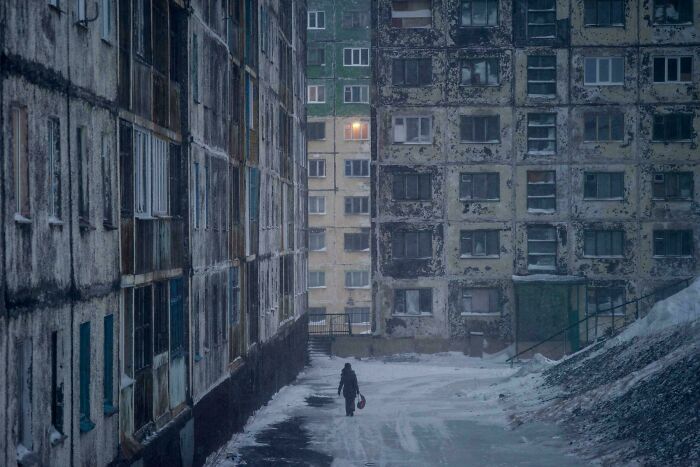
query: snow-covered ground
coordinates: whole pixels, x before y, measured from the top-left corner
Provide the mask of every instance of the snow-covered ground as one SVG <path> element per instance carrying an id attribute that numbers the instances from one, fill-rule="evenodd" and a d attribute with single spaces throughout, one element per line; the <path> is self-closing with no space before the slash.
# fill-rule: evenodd
<path id="1" fill-rule="evenodd" d="M 404 466 L 575 466 L 587 464 L 568 454 L 569 445 L 554 424 L 534 422 L 512 428 L 511 420 L 504 409 L 519 391 L 532 391 L 532 375 L 521 377 L 523 370 L 513 369 L 501 361 L 469 358 L 457 353 L 433 355 L 407 355 L 382 359 L 364 359 L 316 358 L 294 384 L 284 388 L 249 420 L 244 432 L 237 435 L 208 461 L 207 466 L 266 465 Z M 336 395 L 341 367 L 347 360 L 351 363 L 358 376 L 361 392 L 367 397 L 367 407 L 351 418 L 344 415 L 344 400 Z"/>

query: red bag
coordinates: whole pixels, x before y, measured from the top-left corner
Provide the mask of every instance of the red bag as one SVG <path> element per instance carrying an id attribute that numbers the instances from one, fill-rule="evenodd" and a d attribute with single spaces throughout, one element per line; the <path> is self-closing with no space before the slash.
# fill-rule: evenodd
<path id="1" fill-rule="evenodd" d="M 366 404 L 366 400 L 364 396 L 361 393 L 360 395 L 360 399 L 357 403 L 357 407 L 358 409 L 362 409 L 364 408 Z"/>

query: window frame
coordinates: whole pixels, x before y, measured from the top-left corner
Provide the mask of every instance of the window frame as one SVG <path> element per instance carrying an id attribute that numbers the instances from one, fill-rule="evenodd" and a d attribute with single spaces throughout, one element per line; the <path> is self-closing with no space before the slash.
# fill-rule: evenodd
<path id="1" fill-rule="evenodd" d="M 308 196 L 309 207 L 308 210 L 308 214 L 313 215 L 327 215 L 326 208 L 326 196 Z M 312 200 L 314 200 L 316 210 L 319 208 L 319 201 L 322 205 L 322 211 L 311 211 L 312 204 Z"/>
<path id="2" fill-rule="evenodd" d="M 460 87 L 497 87 L 501 85 L 500 78 L 500 62 L 499 57 L 475 57 L 473 58 L 465 58 L 460 61 Z M 475 71 L 475 65 L 480 62 L 484 62 L 484 66 L 486 71 L 486 80 L 479 83 L 475 83 L 473 77 L 478 75 Z M 464 69 L 469 67 L 471 79 L 469 83 L 465 83 L 464 77 Z M 493 70 L 495 68 L 496 83 L 489 83 L 488 78 Z"/>
<path id="3" fill-rule="evenodd" d="M 307 50 L 307 65 L 312 66 L 326 66 L 326 56 L 324 47 L 312 47 Z M 316 53 L 317 57 L 321 58 L 322 60 L 317 62 L 316 60 L 310 60 L 312 53 Z"/>
<path id="4" fill-rule="evenodd" d="M 324 121 L 319 121 L 315 122 L 307 122 L 307 134 L 309 135 L 308 140 L 309 141 L 322 141 L 326 140 L 326 122 Z M 312 138 L 311 136 L 312 132 L 310 131 L 311 125 L 315 125 L 315 127 L 323 129 L 321 138 Z"/>
<path id="5" fill-rule="evenodd" d="M 369 16 L 367 12 L 358 10 L 346 10 L 342 12 L 341 21 L 341 29 L 358 29 L 365 28 L 369 27 Z"/>
<path id="6" fill-rule="evenodd" d="M 473 24 L 473 6 L 474 0 L 460 0 L 459 7 L 459 18 L 458 27 L 463 28 L 497 28 L 500 24 L 500 4 L 499 0 L 482 0 L 486 5 L 486 24 Z M 470 10 L 471 24 L 464 24 L 465 4 L 469 4 Z M 496 18 L 495 23 L 491 24 L 489 22 L 489 13 L 491 8 L 495 8 Z"/>
<path id="7" fill-rule="evenodd" d="M 584 57 L 584 86 L 624 86 L 625 76 L 625 62 L 624 57 L 612 56 L 607 56 L 603 57 Z M 613 69 L 615 63 L 619 63 L 621 67 L 621 77 L 620 81 L 613 81 L 613 77 L 614 73 Z M 589 81 L 587 71 L 590 63 L 595 63 L 595 81 Z M 607 62 L 607 67 L 608 73 L 607 80 L 601 80 L 600 78 L 602 62 Z"/>
<path id="8" fill-rule="evenodd" d="M 583 135 L 583 143 L 605 143 L 624 142 L 624 112 L 615 110 L 606 112 L 598 111 L 584 112 L 583 117 L 584 128 Z M 590 139 L 588 133 L 590 119 L 594 119 L 595 139 Z M 600 138 L 601 130 L 606 128 L 600 123 L 604 123 L 603 118 L 607 119 L 608 138 Z M 620 128 L 619 139 L 614 138 L 618 135 L 613 135 L 615 128 Z"/>
<path id="9" fill-rule="evenodd" d="M 652 180 L 652 200 L 657 201 L 663 201 L 667 202 L 672 201 L 694 201 L 694 173 L 691 171 L 666 171 L 664 172 L 654 172 Z M 690 194 L 687 198 L 680 195 L 683 182 L 683 178 L 687 177 L 690 188 Z M 669 181 L 675 179 L 679 196 L 669 196 Z M 663 184 L 664 197 L 657 196 L 657 185 Z"/>
<path id="10" fill-rule="evenodd" d="M 354 232 L 344 233 L 344 251 L 349 252 L 364 252 L 369 251 L 370 247 L 370 234 L 369 229 L 361 229 L 364 231 L 358 232 Z M 348 248 L 349 244 L 353 244 L 353 243 L 358 245 L 362 247 L 366 245 L 366 248 Z"/>
<path id="11" fill-rule="evenodd" d="M 526 256 L 527 260 L 527 267 L 528 271 L 557 271 L 558 249 L 558 243 L 556 227 L 549 225 L 530 224 L 527 228 L 527 252 Z M 531 252 L 531 243 L 546 243 L 554 246 L 554 253 L 542 252 Z M 542 266 L 535 264 L 531 264 L 530 258 L 534 256 L 542 256 L 553 257 L 553 266 Z M 553 239 L 532 239 L 532 233 L 536 230 L 544 231 L 546 230 L 553 233 Z"/>
<path id="12" fill-rule="evenodd" d="M 500 172 L 462 172 L 459 177 L 459 197 L 460 201 L 477 202 L 500 202 Z M 480 184 L 476 182 L 480 182 L 485 188 L 487 197 L 479 198 L 474 195 L 474 188 Z M 490 189 L 491 183 L 495 183 L 497 188 L 498 196 L 494 198 L 488 196 Z M 471 184 L 471 194 L 467 196 L 467 184 Z M 483 177 L 483 181 L 478 180 Z"/>
<path id="13" fill-rule="evenodd" d="M 369 215 L 369 196 L 344 196 L 344 213 L 346 216 L 351 215 Z"/>
<path id="14" fill-rule="evenodd" d="M 414 287 L 412 288 L 404 288 L 394 289 L 392 308 L 392 315 L 397 316 L 417 317 L 424 316 L 433 316 L 433 289 L 426 287 Z M 416 293 L 418 301 L 418 313 L 409 313 L 406 295 L 409 292 Z M 400 301 L 403 302 L 403 312 L 396 311 Z M 425 311 L 421 306 L 427 304 L 431 305 L 429 311 Z"/>
<path id="15" fill-rule="evenodd" d="M 595 172 L 584 172 L 584 193 L 583 197 L 584 201 L 588 200 L 595 201 L 620 201 L 624 200 L 624 177 L 625 173 L 623 171 L 613 172 L 602 172 L 599 171 Z M 600 190 L 599 186 L 603 183 L 599 179 L 600 175 L 609 175 L 609 190 L 612 196 L 606 197 L 602 197 L 596 196 Z M 620 196 L 613 196 L 615 183 L 614 177 L 615 177 L 620 176 Z M 589 183 L 595 183 L 595 196 L 590 196 L 588 189 Z M 589 177 L 595 177 L 594 181 L 589 181 Z"/>
<path id="16" fill-rule="evenodd" d="M 587 316 L 625 316 L 625 307 L 623 306 L 626 302 L 626 292 L 625 287 L 612 285 L 608 286 L 587 286 L 587 303 L 586 312 Z M 597 292 L 603 290 L 614 290 L 621 291 L 621 302 L 617 304 L 611 300 L 610 304 L 607 308 L 603 308 L 601 313 L 600 301 Z M 589 309 L 592 304 L 595 308 L 595 312 L 590 312 Z M 608 298 L 612 295 L 608 292 Z M 592 301 L 591 295 L 595 296 Z"/>
<path id="17" fill-rule="evenodd" d="M 695 132 L 693 127 L 694 119 L 694 114 L 691 112 L 669 112 L 671 113 L 653 114 L 652 117 L 652 134 L 651 141 L 659 143 L 668 143 L 691 142 L 693 141 Z M 677 118 L 676 126 L 679 134 L 682 132 L 684 124 L 683 119 L 688 118 L 687 126 L 689 133 L 688 138 L 682 137 L 668 139 L 666 135 L 668 134 L 669 120 L 672 118 Z M 658 139 L 656 132 L 658 124 L 658 119 L 662 119 L 663 130 L 664 134 L 664 139 Z"/>
<path id="18" fill-rule="evenodd" d="M 501 144 L 501 137 L 500 114 L 495 115 L 459 115 L 459 129 L 460 143 L 467 144 Z M 484 139 L 477 139 L 477 132 L 478 122 L 483 120 Z M 465 124 L 467 126 L 471 126 L 472 139 L 465 139 L 463 136 Z M 487 138 L 493 129 L 491 125 L 495 125 L 497 138 L 495 139 L 489 139 Z M 467 125 L 467 122 L 471 122 L 471 125 Z"/>
<path id="19" fill-rule="evenodd" d="M 308 232 L 308 239 L 309 251 L 313 251 L 320 252 L 327 251 L 326 238 L 326 233 L 325 229 L 319 229 L 311 228 Z M 317 236 L 316 240 L 323 245 L 321 248 L 316 248 L 312 247 L 312 241 L 311 236 L 313 235 Z"/>
<path id="20" fill-rule="evenodd" d="M 403 26 L 403 20 L 404 16 L 394 16 L 395 12 L 394 7 L 394 3 L 405 3 L 407 0 L 392 0 L 390 6 L 390 24 L 392 28 L 401 29 L 433 29 L 433 4 L 432 0 L 426 0 L 429 4 L 429 10 L 430 16 L 419 16 L 413 18 L 429 18 L 429 25 L 421 26 Z M 397 22 L 393 20 L 401 20 L 401 25 L 396 25 Z M 406 16 L 406 18 L 410 18 L 410 16 Z"/>
<path id="21" fill-rule="evenodd" d="M 309 159 L 308 162 L 307 172 L 309 178 L 326 178 L 326 159 Z M 312 174 L 312 167 L 316 167 L 316 174 Z"/>
<path id="22" fill-rule="evenodd" d="M 672 55 L 658 56 L 656 55 L 652 57 L 652 81 L 654 85 L 671 84 L 693 84 L 693 77 L 694 61 L 692 55 Z M 677 79 L 674 80 L 669 78 L 669 60 L 675 60 L 677 61 L 675 69 Z M 683 77 L 682 69 L 684 60 L 690 60 L 690 72 L 687 80 L 682 79 Z M 657 80 L 657 65 L 658 61 L 663 61 L 663 80 Z"/>
<path id="23" fill-rule="evenodd" d="M 370 159 L 344 159 L 344 176 L 351 178 L 366 178 L 370 177 L 371 168 Z M 355 171 L 356 165 L 359 166 L 359 174 L 356 174 Z"/>
<path id="24" fill-rule="evenodd" d="M 527 55 L 527 77 L 526 81 L 527 89 L 527 95 L 530 97 L 545 98 L 557 98 L 557 57 L 553 54 L 546 54 L 544 55 Z M 531 79 L 531 72 L 540 71 L 548 71 L 553 70 L 554 75 L 552 79 L 534 79 L 534 75 Z M 553 87 L 553 92 L 544 94 L 531 91 L 531 85 L 545 85 Z M 543 59 L 554 59 L 553 66 L 542 64 Z M 540 63 L 534 64 L 535 59 Z M 533 64 L 530 63 L 532 60 Z"/>
<path id="25" fill-rule="evenodd" d="M 526 173 L 526 191 L 527 211 L 531 213 L 551 213 L 556 212 L 557 204 L 557 179 L 555 170 L 528 170 Z M 530 187 L 538 185 L 550 185 L 553 189 L 553 195 L 541 195 L 530 194 Z M 531 200 L 539 200 L 542 199 L 554 199 L 554 207 L 550 209 L 550 208 L 531 207 Z M 530 181 L 530 173 L 548 174 L 552 174 L 552 181 L 548 181 L 536 183 Z"/>
<path id="26" fill-rule="evenodd" d="M 422 87 L 428 87 L 433 85 L 432 57 L 397 57 L 392 59 L 391 64 L 391 82 L 392 86 L 409 88 Z M 415 80 L 410 80 L 409 77 L 415 70 Z M 397 72 L 399 69 L 398 78 L 397 77 Z M 426 82 L 424 78 L 429 78 Z"/>
<path id="27" fill-rule="evenodd" d="M 369 67 L 370 63 L 369 54 L 369 48 L 361 47 L 347 47 L 343 49 L 343 66 L 348 67 Z M 355 64 L 355 54 L 356 50 L 358 52 L 357 56 L 358 60 Z M 347 51 L 351 52 L 350 53 L 350 59 L 349 64 L 347 59 L 348 57 Z M 363 56 L 366 52 L 366 63 L 363 63 Z"/>
<path id="28" fill-rule="evenodd" d="M 326 104 L 326 99 L 325 84 L 308 84 L 307 87 L 307 104 Z M 312 89 L 316 95 L 313 101 L 312 99 Z M 322 97 L 319 96 L 322 94 Z"/>
<path id="29" fill-rule="evenodd" d="M 392 119 L 392 128 L 393 144 L 410 145 L 433 145 L 433 116 L 407 115 L 402 116 L 394 116 Z M 408 120 L 412 119 L 417 119 L 418 129 L 417 141 L 408 141 Z M 403 140 L 397 140 L 397 120 L 402 120 L 401 126 L 403 126 Z M 423 137 L 423 127 L 424 121 L 428 121 L 428 132 L 427 136 Z"/>
<path id="30" fill-rule="evenodd" d="M 309 270 L 308 273 L 309 274 L 308 279 L 308 289 L 323 289 L 327 288 L 325 277 L 325 271 L 319 270 Z M 319 285 L 312 285 L 312 279 L 313 275 L 317 275 L 316 276 L 317 281 L 313 283 Z"/>
<path id="31" fill-rule="evenodd" d="M 625 242 L 625 232 L 621 229 L 584 229 L 583 236 L 583 258 L 624 258 Z M 600 250 L 604 249 L 605 241 L 604 236 L 609 236 L 608 243 L 610 250 L 608 253 Z M 588 241 L 592 241 L 593 252 L 587 248 L 591 246 Z M 618 246 L 615 242 L 619 242 Z"/>
<path id="32" fill-rule="evenodd" d="M 620 0 L 616 2 L 609 0 L 585 0 L 584 7 L 583 23 L 584 27 L 625 27 L 625 4 L 624 0 Z M 600 16 L 600 4 L 609 3 L 609 17 L 611 20 L 609 24 L 600 23 L 598 19 Z M 613 3 L 618 3 L 621 7 L 620 16 L 623 22 L 619 23 L 612 22 L 613 14 Z M 589 22 L 588 12 L 595 9 L 596 21 L 594 22 Z M 596 4 L 592 9 L 588 5 L 592 3 Z"/>
<path id="33" fill-rule="evenodd" d="M 343 89 L 344 99 L 344 103 L 349 104 L 369 104 L 369 85 L 345 85 Z M 353 100 L 354 96 L 354 92 L 353 92 L 356 87 L 359 93 L 359 100 Z M 351 100 L 348 100 L 348 91 L 350 91 L 350 96 Z M 364 101 L 363 98 L 363 91 L 364 93 Z"/>
<path id="34" fill-rule="evenodd" d="M 369 122 L 365 121 L 359 121 L 359 122 L 347 123 L 344 126 L 344 141 L 368 141 L 370 138 L 369 132 L 370 128 L 369 126 Z M 358 123 L 357 128 L 360 129 L 356 131 L 355 123 Z"/>
<path id="35" fill-rule="evenodd" d="M 552 156 L 557 154 L 557 122 L 558 118 L 557 113 L 551 112 L 533 112 L 527 114 L 527 131 L 526 135 L 527 147 L 527 154 L 532 155 Z M 530 130 L 535 128 L 549 128 L 553 129 L 553 137 L 546 136 L 548 137 L 546 138 L 530 136 Z M 537 141 L 552 141 L 554 146 L 552 150 L 547 150 L 531 149 L 531 142 L 535 142 Z M 532 117 L 549 117 L 553 115 L 553 123 L 545 123 L 547 124 L 533 122 L 534 118 Z"/>
<path id="36" fill-rule="evenodd" d="M 553 9 L 540 9 L 530 8 L 531 0 L 528 0 L 526 8 L 526 33 L 528 39 L 554 39 L 557 37 L 556 8 L 556 0 L 552 0 Z M 547 12 L 552 12 L 554 15 L 554 23 L 541 23 L 531 22 L 531 17 L 532 13 L 541 14 Z M 540 28 L 544 26 L 549 26 L 553 28 L 553 33 L 546 35 L 535 35 L 531 33 L 531 26 Z"/>
<path id="37" fill-rule="evenodd" d="M 60 123 L 59 117 L 49 117 L 47 120 L 47 151 L 49 198 L 49 222 L 61 222 L 62 216 L 62 181 Z"/>
<path id="38" fill-rule="evenodd" d="M 472 229 L 468 230 L 464 229 L 460 231 L 460 258 L 465 259 L 493 259 L 500 258 L 500 229 Z M 483 237 L 481 241 L 483 245 L 483 253 L 475 252 L 478 237 Z M 489 239 L 489 237 L 495 237 L 495 245 L 493 238 Z M 469 244 L 470 248 L 465 247 Z M 493 248 L 495 246 L 495 253 Z"/>
<path id="39" fill-rule="evenodd" d="M 307 13 L 307 30 L 326 30 L 325 15 L 325 10 L 308 10 Z M 318 27 L 319 22 L 319 18 L 321 18 L 323 25 Z M 314 25 L 312 28 L 311 23 L 312 15 L 314 19 Z"/>
<path id="40" fill-rule="evenodd" d="M 416 201 L 423 202 L 432 200 L 432 174 L 426 173 L 400 172 L 402 173 L 398 173 L 392 174 L 391 196 L 393 201 L 404 202 L 414 202 Z M 414 197 L 409 196 L 409 177 L 416 177 L 416 196 Z M 401 183 L 402 187 L 403 196 L 397 198 L 397 188 L 399 183 Z M 424 185 L 427 179 L 427 189 Z M 428 197 L 423 196 L 427 191 Z M 400 178 L 404 178 L 401 182 Z"/>
<path id="41" fill-rule="evenodd" d="M 500 289 L 496 287 L 475 287 L 463 286 L 460 291 L 460 316 L 500 316 L 502 313 L 501 306 Z M 488 294 L 489 310 L 481 312 L 479 311 L 465 311 L 465 299 L 469 298 L 471 304 L 470 308 L 473 310 L 473 301 L 474 293 L 478 291 L 479 293 L 483 292 Z M 492 307 L 496 311 L 491 311 Z"/>
<path id="42" fill-rule="evenodd" d="M 397 230 L 392 233 L 391 244 L 391 250 L 392 260 L 432 259 L 433 253 L 432 230 L 428 229 L 422 229 L 418 230 Z M 411 236 L 415 235 L 415 248 L 414 248 L 416 256 L 410 256 L 408 252 L 409 248 L 407 245 L 407 236 Z M 421 239 L 425 239 L 426 235 L 430 237 L 429 252 L 421 251 Z M 398 245 L 400 241 L 402 244 Z"/>
<path id="43" fill-rule="evenodd" d="M 656 13 L 658 9 L 657 4 L 662 2 L 666 5 L 661 6 L 665 10 L 667 10 L 669 6 L 669 0 L 653 0 L 651 7 L 651 18 L 653 26 L 668 26 L 689 25 L 694 24 L 694 9 L 693 0 L 686 0 L 689 12 L 690 21 L 682 21 L 672 22 L 668 20 L 668 17 L 665 13 L 664 17 L 665 21 L 660 21 L 657 16 Z M 679 18 L 680 16 L 680 10 L 679 12 Z"/>
<path id="44" fill-rule="evenodd" d="M 694 237 L 692 229 L 655 229 L 653 232 L 653 258 L 665 258 L 680 257 L 682 258 L 693 257 L 694 253 Z M 681 235 L 680 242 L 681 242 L 679 254 L 669 253 L 665 253 L 668 249 L 668 243 L 671 242 L 671 235 Z M 663 246 L 664 250 L 663 255 L 657 248 L 659 239 L 664 242 Z M 688 246 L 688 250 L 684 253 L 684 246 Z"/>
<path id="45" fill-rule="evenodd" d="M 370 274 L 369 270 L 349 270 L 345 271 L 344 286 L 347 289 L 366 289 L 370 288 L 371 283 L 370 278 Z M 359 275 L 361 285 L 354 285 L 357 281 L 357 276 Z M 367 280 L 365 282 L 365 276 Z"/>

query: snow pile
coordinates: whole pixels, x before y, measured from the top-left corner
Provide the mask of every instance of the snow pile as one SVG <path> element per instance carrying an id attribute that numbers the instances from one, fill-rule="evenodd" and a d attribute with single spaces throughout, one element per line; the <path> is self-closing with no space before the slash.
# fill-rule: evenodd
<path id="1" fill-rule="evenodd" d="M 537 353 L 517 370 L 514 376 L 519 377 L 525 376 L 533 373 L 537 373 L 542 371 L 550 367 L 556 363 L 554 360 L 549 359 L 538 353 Z"/>
<path id="2" fill-rule="evenodd" d="M 599 343 L 546 368 L 541 375 L 529 376 L 539 381 L 539 401 L 529 406 L 522 404 L 514 418 L 552 421 L 563 424 L 571 433 L 577 433 L 575 447 L 579 453 L 607 464 L 679 465 L 700 465 L 700 390 L 700 280 L 696 280 L 692 285 L 669 298 L 657 303 L 646 317 L 632 324 L 618 336 L 603 343 Z"/>

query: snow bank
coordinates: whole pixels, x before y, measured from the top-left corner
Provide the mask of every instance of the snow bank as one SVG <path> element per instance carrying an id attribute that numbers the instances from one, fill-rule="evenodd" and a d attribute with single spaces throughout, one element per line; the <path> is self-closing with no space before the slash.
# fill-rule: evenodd
<path id="1" fill-rule="evenodd" d="M 538 353 L 537 353 L 516 371 L 513 376 L 516 377 L 520 377 L 528 375 L 532 373 L 538 373 L 550 367 L 557 362 L 549 359 Z"/>
<path id="2" fill-rule="evenodd" d="M 691 285 L 670 297 L 655 304 L 650 311 L 647 316 L 635 322 L 629 326 L 610 343 L 615 344 L 632 339 L 636 337 L 648 336 L 652 334 L 658 333 L 669 328 L 700 319 L 700 278 L 697 278 Z"/>

